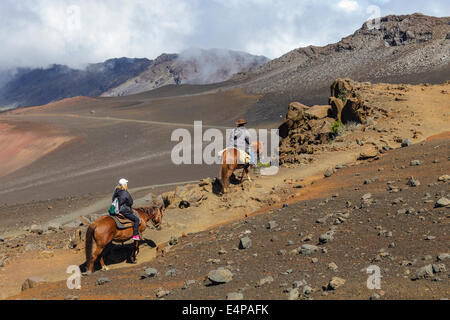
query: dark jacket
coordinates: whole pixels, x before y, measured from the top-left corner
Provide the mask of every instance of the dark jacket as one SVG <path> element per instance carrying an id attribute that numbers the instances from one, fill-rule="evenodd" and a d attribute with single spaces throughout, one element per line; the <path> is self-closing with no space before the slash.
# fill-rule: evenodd
<path id="1" fill-rule="evenodd" d="M 133 213 L 132 210 L 133 200 L 129 192 L 125 190 L 117 188 L 114 192 L 112 199 L 114 201 L 115 198 L 118 198 L 119 205 L 119 209 L 120 213 L 125 214 L 129 214 Z"/>

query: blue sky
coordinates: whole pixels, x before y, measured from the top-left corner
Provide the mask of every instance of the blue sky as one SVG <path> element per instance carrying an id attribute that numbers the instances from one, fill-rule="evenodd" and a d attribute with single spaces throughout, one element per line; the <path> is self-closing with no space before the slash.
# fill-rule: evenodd
<path id="1" fill-rule="evenodd" d="M 310 45 L 324 45 L 338 41 L 356 30 L 375 13 L 384 16 L 391 14 L 407 14 L 417 12 L 437 16 L 450 16 L 450 0 L 429 1 L 409 0 L 224 0 L 62 0 L 1 0 L 0 5 L 0 40 L 2 44 L 0 59 L 0 69 L 22 66 L 43 67 L 53 63 L 67 64 L 73 67 L 81 67 L 88 62 L 97 62 L 116 57 L 146 57 L 152 59 L 164 52 L 173 53 L 194 47 L 209 48 L 227 48 L 275 58 L 295 48 Z"/>

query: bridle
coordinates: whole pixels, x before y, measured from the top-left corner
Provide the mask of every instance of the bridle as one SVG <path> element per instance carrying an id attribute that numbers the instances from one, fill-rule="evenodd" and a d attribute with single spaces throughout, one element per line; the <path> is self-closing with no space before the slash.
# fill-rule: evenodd
<path id="1" fill-rule="evenodd" d="M 159 223 L 155 223 L 154 218 L 158 212 L 162 215 L 161 208 L 155 207 L 151 207 L 153 208 L 143 208 L 135 209 L 144 214 L 149 218 L 146 222 L 147 225 L 148 220 L 150 220 L 153 226 L 158 229 L 161 225 L 161 220 Z"/>

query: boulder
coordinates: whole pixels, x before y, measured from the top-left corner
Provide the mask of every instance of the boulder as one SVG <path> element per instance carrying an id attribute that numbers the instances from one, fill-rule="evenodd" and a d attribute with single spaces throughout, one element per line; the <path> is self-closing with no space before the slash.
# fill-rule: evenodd
<path id="1" fill-rule="evenodd" d="M 288 112 L 286 118 L 288 120 L 296 121 L 297 120 L 302 116 L 304 111 L 309 109 L 309 107 L 298 102 L 293 102 L 289 105 Z"/>
<path id="2" fill-rule="evenodd" d="M 318 251 L 319 249 L 320 248 L 314 245 L 305 244 L 301 246 L 299 250 L 298 248 L 299 253 L 306 255 L 312 254 Z"/>
<path id="3" fill-rule="evenodd" d="M 450 207 L 450 200 L 448 198 L 444 197 L 440 198 L 435 204 L 436 209 L 437 208 L 444 207 Z"/>
<path id="4" fill-rule="evenodd" d="M 208 279 L 214 284 L 221 284 L 230 282 L 232 280 L 233 274 L 228 269 L 222 268 L 218 268 L 218 269 L 211 271 L 208 275 Z"/>
<path id="5" fill-rule="evenodd" d="M 358 160 L 365 160 L 374 158 L 378 156 L 379 152 L 376 147 L 372 146 L 366 149 L 362 152 L 360 154 L 358 158 Z"/>
<path id="6" fill-rule="evenodd" d="M 330 290 L 335 290 L 339 288 L 340 287 L 345 284 L 345 280 L 341 278 L 337 277 L 333 277 L 328 284 L 327 289 Z"/>
<path id="7" fill-rule="evenodd" d="M 244 298 L 243 294 L 241 293 L 231 292 L 233 293 L 228 293 L 226 297 L 227 300 L 243 300 Z"/>
<path id="8" fill-rule="evenodd" d="M 247 249 L 251 247 L 252 243 L 251 239 L 248 237 L 243 237 L 245 238 L 241 238 L 240 241 L 239 245 L 239 249 Z"/>
<path id="9" fill-rule="evenodd" d="M 343 79 L 338 79 L 334 81 L 330 88 L 332 97 L 341 98 L 347 98 L 353 90 L 354 86 L 354 82 L 350 79 L 346 78 L 341 78 Z M 345 99 L 340 99 L 343 100 Z"/>
<path id="10" fill-rule="evenodd" d="M 328 117 L 331 111 L 331 107 L 328 105 L 316 105 L 304 111 L 304 112 L 306 116 L 310 119 L 322 119 Z"/>
<path id="11" fill-rule="evenodd" d="M 330 97 L 329 100 L 329 105 L 331 106 L 330 115 L 331 116 L 335 119 L 341 121 L 342 121 L 342 111 L 344 107 L 344 104 L 342 100 L 338 98 L 334 97 Z"/>
<path id="12" fill-rule="evenodd" d="M 22 285 L 21 290 L 24 291 L 35 287 L 43 283 L 47 282 L 47 281 L 39 277 L 31 277 L 27 279 L 26 279 Z"/>

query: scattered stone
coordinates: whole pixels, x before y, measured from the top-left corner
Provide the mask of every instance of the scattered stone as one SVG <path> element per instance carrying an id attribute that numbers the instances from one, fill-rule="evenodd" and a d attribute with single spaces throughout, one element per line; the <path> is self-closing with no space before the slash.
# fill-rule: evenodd
<path id="1" fill-rule="evenodd" d="M 231 281 L 233 276 L 232 272 L 222 267 L 212 271 L 208 273 L 208 279 L 214 284 L 220 284 L 227 283 Z"/>
<path id="2" fill-rule="evenodd" d="M 370 300 L 379 300 L 381 297 L 379 294 L 375 293 L 370 296 Z"/>
<path id="3" fill-rule="evenodd" d="M 437 258 L 438 261 L 443 261 L 449 259 L 450 259 L 450 254 L 448 253 L 442 253 L 438 255 Z"/>
<path id="4" fill-rule="evenodd" d="M 379 152 L 378 151 L 375 147 L 372 147 L 360 153 L 358 160 L 366 160 L 371 159 L 377 157 Z"/>
<path id="5" fill-rule="evenodd" d="M 110 279 L 106 277 L 101 277 L 103 278 L 98 279 L 96 283 L 98 285 L 103 285 L 111 281 L 110 280 Z"/>
<path id="6" fill-rule="evenodd" d="M 30 231 L 31 233 L 35 233 L 40 235 L 44 233 L 45 231 L 45 230 L 42 226 L 38 225 L 35 225 L 35 224 L 30 227 Z"/>
<path id="7" fill-rule="evenodd" d="M 446 268 L 444 264 L 434 264 L 432 265 L 433 271 L 436 275 L 436 273 L 446 272 Z"/>
<path id="8" fill-rule="evenodd" d="M 180 289 L 185 290 L 190 286 L 194 284 L 195 284 L 196 281 L 194 280 L 189 280 L 185 281 L 185 282 L 182 288 Z"/>
<path id="9" fill-rule="evenodd" d="M 264 278 L 259 280 L 257 284 L 257 287 L 260 287 L 265 285 L 268 284 L 272 283 L 274 280 L 272 276 L 268 276 Z"/>
<path id="10" fill-rule="evenodd" d="M 444 197 L 440 198 L 435 204 L 435 208 L 446 207 L 450 207 L 450 200 L 448 198 Z"/>
<path id="11" fill-rule="evenodd" d="M 333 175 L 334 173 L 334 169 L 332 168 L 330 168 L 326 170 L 324 174 L 325 177 L 329 177 Z"/>
<path id="12" fill-rule="evenodd" d="M 328 232 L 319 236 L 319 242 L 322 244 L 328 243 L 334 240 L 334 237 L 335 231 L 331 230 L 333 231 L 328 231 Z"/>
<path id="13" fill-rule="evenodd" d="M 157 269 L 148 267 L 150 268 L 146 268 L 142 274 L 141 275 L 141 279 L 151 278 L 156 277 L 158 273 L 157 270 Z"/>
<path id="14" fill-rule="evenodd" d="M 239 248 L 240 249 L 247 249 L 251 247 L 252 243 L 250 238 L 248 237 L 244 237 L 240 239 Z"/>
<path id="15" fill-rule="evenodd" d="M 27 279 L 26 279 L 22 285 L 21 290 L 22 291 L 33 288 L 39 285 L 47 282 L 47 281 L 39 277 L 31 277 Z"/>
<path id="16" fill-rule="evenodd" d="M 168 290 L 163 290 L 162 288 L 158 288 L 155 293 L 155 294 L 157 298 L 161 298 L 166 296 L 170 294 L 170 291 Z"/>
<path id="17" fill-rule="evenodd" d="M 177 270 L 175 269 L 172 269 L 168 270 L 165 274 L 165 276 L 175 276 L 177 274 Z"/>
<path id="18" fill-rule="evenodd" d="M 51 231 L 57 231 L 62 230 L 62 225 L 56 222 L 52 222 L 48 224 L 47 229 Z"/>
<path id="19" fill-rule="evenodd" d="M 366 193 L 368 194 L 364 194 L 362 197 L 362 200 L 368 200 L 372 198 L 372 194 L 370 193 Z"/>
<path id="20" fill-rule="evenodd" d="M 279 225 L 274 221 L 269 221 L 268 226 L 267 224 L 267 229 L 273 229 L 277 227 Z"/>
<path id="21" fill-rule="evenodd" d="M 286 299 L 291 300 L 297 300 L 299 297 L 299 290 L 296 288 L 294 288 L 290 290 L 289 289 L 288 298 Z"/>
<path id="22" fill-rule="evenodd" d="M 307 284 L 305 280 L 300 280 L 302 281 L 294 281 L 292 285 L 293 288 L 299 288 Z"/>
<path id="23" fill-rule="evenodd" d="M 244 298 L 243 294 L 241 293 L 231 292 L 233 293 L 228 293 L 226 297 L 227 300 L 243 300 Z"/>
<path id="24" fill-rule="evenodd" d="M 335 290 L 339 288 L 340 287 L 345 284 L 345 280 L 341 278 L 337 277 L 333 277 L 328 284 L 327 289 L 330 290 Z"/>
<path id="25" fill-rule="evenodd" d="M 407 185 L 411 187 L 415 187 L 420 186 L 420 182 L 419 180 L 414 178 L 415 177 L 410 177 L 408 180 Z"/>
<path id="26" fill-rule="evenodd" d="M 422 163 L 418 160 L 412 160 L 410 163 L 411 166 L 418 166 Z"/>
<path id="27" fill-rule="evenodd" d="M 302 290 L 303 294 L 308 295 L 312 293 L 313 292 L 313 288 L 307 285 L 305 285 Z"/>
<path id="28" fill-rule="evenodd" d="M 431 277 L 433 276 L 433 266 L 430 264 L 427 265 L 416 270 L 415 277 L 412 279 L 415 280 Z"/>
<path id="29" fill-rule="evenodd" d="M 332 262 L 328 264 L 328 267 L 330 270 L 337 271 L 338 267 L 334 262 Z"/>
<path id="30" fill-rule="evenodd" d="M 299 253 L 307 255 L 312 254 L 318 251 L 320 249 L 317 246 L 308 244 L 303 244 L 298 250 Z"/>
<path id="31" fill-rule="evenodd" d="M 403 140 L 401 146 L 404 147 L 408 147 L 412 145 L 412 141 L 408 138 L 407 138 Z"/>
<path id="32" fill-rule="evenodd" d="M 446 182 L 450 181 L 450 175 L 442 175 L 444 176 L 440 176 L 438 179 L 438 181 L 442 182 Z"/>

